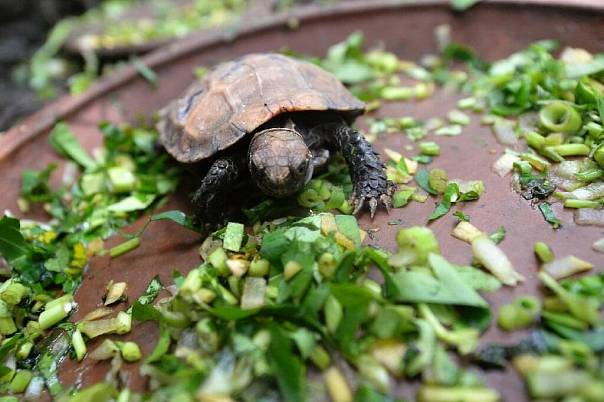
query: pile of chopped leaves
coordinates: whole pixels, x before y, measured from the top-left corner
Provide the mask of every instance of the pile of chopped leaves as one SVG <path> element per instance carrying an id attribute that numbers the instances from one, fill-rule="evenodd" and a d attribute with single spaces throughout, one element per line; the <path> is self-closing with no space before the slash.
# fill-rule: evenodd
<path id="1" fill-rule="evenodd" d="M 27 66 L 23 65 L 15 74 L 28 80 L 30 85 L 43 99 L 57 97 L 58 82 L 66 80 L 72 94 L 77 95 L 88 89 L 99 77 L 103 71 L 113 71 L 120 63 L 100 63 L 96 54 L 98 50 L 129 46 L 137 46 L 148 42 L 182 37 L 202 29 L 211 29 L 233 23 L 247 8 L 247 3 L 242 0 L 195 0 L 187 4 L 176 6 L 171 1 L 157 0 L 146 2 L 151 15 L 145 18 L 123 18 L 138 12 L 132 8 L 141 7 L 141 2 L 134 0 L 104 0 L 96 7 L 79 16 L 66 18 L 57 23 L 48 35 L 46 41 L 34 55 Z M 67 58 L 59 56 L 61 49 L 70 37 L 86 26 L 101 27 L 100 32 L 79 35 L 78 42 L 84 61 L 83 67 L 78 66 Z M 133 63 L 144 77 L 147 68 L 134 56 Z"/>
<path id="2" fill-rule="evenodd" d="M 68 349 L 69 343 L 51 348 L 43 340 L 49 336 L 49 330 L 57 326 L 67 328 L 62 323 L 76 306 L 72 295 L 79 285 L 90 258 L 107 253 L 115 255 L 125 251 L 122 244 L 106 251 L 102 241 L 115 234 L 151 208 L 160 204 L 178 185 L 180 173 L 169 157 L 156 148 L 157 133 L 153 130 L 126 126 L 120 127 L 107 123 L 100 125 L 105 145 L 91 156 L 79 143 L 67 124 L 58 123 L 48 139 L 56 152 L 70 160 L 65 163 L 60 186 L 54 188 L 49 182 L 58 165 L 52 164 L 40 171 L 24 170 L 22 176 L 22 196 L 18 203 L 24 214 L 31 208 L 43 208 L 51 219 L 46 222 L 22 219 L 21 221 L 6 213 L 0 220 L 0 251 L 3 282 L 0 286 L 0 336 L 4 339 L 0 349 L 2 384 L 2 393 L 22 393 L 30 386 L 38 395 L 46 384 L 51 394 L 58 394 L 62 388 L 56 379 L 57 363 Z M 126 321 L 122 330 L 128 332 L 131 325 Z"/>
<path id="3" fill-rule="evenodd" d="M 604 55 L 594 55 L 582 49 L 564 48 L 556 58 L 557 43 L 553 41 L 540 41 L 504 59 L 489 63 L 479 59 L 470 48 L 450 41 L 448 26 L 438 26 L 435 31 L 440 50 L 440 55 L 425 55 L 419 63 L 400 59 L 394 54 L 381 49 L 363 51 L 364 37 L 359 31 L 344 41 L 331 47 L 324 59 L 306 58 L 333 73 L 350 87 L 353 93 L 367 102 L 369 110 L 376 109 L 384 102 L 393 101 L 420 100 L 432 96 L 436 87 L 453 88 L 470 95 L 458 101 L 456 107 L 443 116 L 435 116 L 424 122 L 410 116 L 398 117 L 370 118 L 368 138 L 373 141 L 378 135 L 403 132 L 410 140 L 419 141 L 420 154 L 411 157 L 386 149 L 389 158 L 388 177 L 402 188 L 395 198 L 395 207 L 405 206 L 409 200 L 420 201 L 427 195 L 443 194 L 443 200 L 431 218 L 436 219 L 455 202 L 473 200 L 479 197 L 483 188 L 479 180 L 449 180 L 445 172 L 419 169 L 418 164 L 428 164 L 441 153 L 437 143 L 426 140 L 426 136 L 459 136 L 471 121 L 469 112 L 482 113 L 481 122 L 491 127 L 497 140 L 506 147 L 505 152 L 492 167 L 501 177 L 513 172 L 513 185 L 523 197 L 536 202 L 545 220 L 557 229 L 561 224 L 550 205 L 558 201 L 566 208 L 575 209 L 575 222 L 580 225 L 604 225 Z M 420 189 L 406 185 L 414 178 Z M 465 71 L 457 68 L 460 62 L 468 66 Z M 471 196 L 464 193 L 471 188 Z"/>
<path id="4" fill-rule="evenodd" d="M 157 134 L 152 129 L 102 124 L 104 147 L 90 154 L 79 144 L 67 125 L 59 122 L 49 138 L 54 150 L 67 159 L 60 187 L 49 184 L 55 165 L 40 171 L 23 171 L 21 211 L 42 207 L 51 218 L 47 223 L 5 216 L 0 221 L 0 275 L 0 393 L 0 401 L 37 400 L 45 388 L 58 401 L 292 401 L 375 402 L 398 401 L 394 389 L 402 380 L 419 383 L 415 397 L 418 402 L 497 402 L 506 397 L 486 384 L 478 368 L 514 368 L 525 380 L 529 396 L 534 401 L 604 402 L 604 325 L 600 314 L 604 297 L 604 273 L 570 277 L 594 268 L 592 264 L 570 255 L 557 258 L 549 245 L 538 241 L 532 246 L 540 264 L 538 276 L 547 292 L 541 297 L 523 295 L 493 311 L 481 294 L 497 291 L 501 286 L 515 286 L 525 280 L 498 244 L 506 239 L 504 227 L 489 235 L 473 225 L 462 211 L 454 213 L 459 221 L 450 235 L 471 245 L 471 266 L 451 264 L 429 226 L 412 226 L 397 231 L 395 253 L 365 245 L 366 232 L 358 226 L 347 200 L 352 188 L 346 165 L 337 157 L 323 173 L 311 180 L 294 200 L 266 200 L 244 211 L 249 226 L 232 221 L 207 237 L 200 246 L 201 263 L 184 276 L 175 271 L 173 284 L 162 284 L 156 276 L 129 308 L 116 314 L 112 306 L 127 299 L 127 282 L 109 282 L 102 306 L 88 313 L 77 323 L 68 320 L 75 306 L 73 295 L 92 256 L 106 254 L 116 258 L 138 246 L 141 232 L 126 236 L 126 241 L 106 251 L 102 241 L 155 208 L 176 189 L 181 173 L 155 145 Z M 457 203 L 476 201 L 485 190 L 482 180 L 449 178 L 446 170 L 423 168 L 442 153 L 436 139 L 425 140 L 426 135 L 460 136 L 471 117 L 467 111 L 485 113 L 482 119 L 508 149 L 493 167 L 502 176 L 515 171 L 514 183 L 525 198 L 538 202 L 542 214 L 555 227 L 560 224 L 550 207 L 553 196 L 564 200 L 564 206 L 599 215 L 602 204 L 604 91 L 602 58 L 577 49 L 565 50 L 560 58 L 553 57 L 553 42 L 541 42 L 496 63 L 481 62 L 467 47 L 449 42 L 446 26 L 437 28 L 441 53 L 424 57 L 420 63 L 404 61 L 384 50 L 363 51 L 363 36 L 358 33 L 330 49 L 326 58 L 313 60 L 351 86 L 354 92 L 375 107 L 391 100 L 422 99 L 442 85 L 471 93 L 446 115 L 422 122 L 411 117 L 374 119 L 368 135 L 402 131 L 419 145 L 420 154 L 408 157 L 387 148 L 387 176 L 399 186 L 393 200 L 396 208 L 435 197 L 436 205 L 426 222 L 445 216 Z M 111 360 L 111 368 L 104 381 L 80 390 L 60 383 L 57 374 L 59 361 L 67 355 L 74 359 Z M 156 322 L 160 333 L 152 352 L 144 356 L 138 344 L 119 338 L 146 320 Z M 528 337 L 515 345 L 481 345 L 481 337 L 494 320 L 503 331 L 527 330 Z M 120 368 L 123 363 L 137 362 L 150 387 L 142 395 L 128 388 Z M 169 220 L 193 230 L 198 229 L 183 212 L 169 211 L 149 216 L 148 221 Z M 88 351 L 89 340 L 104 337 L 97 348 Z M 467 62 L 467 71 L 454 69 L 452 61 Z M 604 238 L 592 246 L 604 253 Z M 163 289 L 170 296 L 157 299 Z M 292 208 L 305 213 L 291 216 Z"/>

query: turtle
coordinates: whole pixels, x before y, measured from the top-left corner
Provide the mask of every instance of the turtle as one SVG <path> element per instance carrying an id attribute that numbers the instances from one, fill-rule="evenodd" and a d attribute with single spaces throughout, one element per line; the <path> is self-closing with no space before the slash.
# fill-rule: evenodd
<path id="1" fill-rule="evenodd" d="M 157 127 L 160 134 L 160 142 L 177 161 L 194 166 L 203 161 L 207 170 L 191 199 L 197 220 L 205 223 L 218 221 L 225 218 L 221 213 L 239 183 L 250 179 L 268 197 L 283 198 L 300 191 L 316 171 L 326 164 L 333 153 L 340 152 L 348 165 L 353 185 L 351 200 L 355 214 L 368 204 L 372 219 L 379 204 L 389 210 L 395 185 L 386 178 L 385 167 L 378 154 L 362 134 L 351 126 L 355 119 L 364 112 L 365 105 L 350 93 L 335 76 L 312 63 L 273 53 L 256 53 L 218 64 L 186 89 L 183 94 L 161 110 Z"/>

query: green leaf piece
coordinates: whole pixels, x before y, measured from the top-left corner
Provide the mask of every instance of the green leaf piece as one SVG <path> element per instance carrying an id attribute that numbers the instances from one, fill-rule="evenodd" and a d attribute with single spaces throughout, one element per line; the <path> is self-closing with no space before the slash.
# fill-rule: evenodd
<path id="1" fill-rule="evenodd" d="M 50 144 L 52 145 L 55 151 L 61 155 L 67 156 L 83 167 L 88 170 L 92 170 L 96 168 L 97 164 L 90 156 L 86 150 L 82 147 L 69 127 L 66 123 L 62 122 L 56 124 L 51 133 L 49 139 Z"/>

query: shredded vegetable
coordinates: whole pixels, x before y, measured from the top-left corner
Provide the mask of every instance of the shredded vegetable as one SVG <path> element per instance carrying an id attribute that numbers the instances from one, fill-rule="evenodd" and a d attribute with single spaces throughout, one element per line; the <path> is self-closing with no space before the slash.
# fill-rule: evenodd
<path id="1" fill-rule="evenodd" d="M 89 154 L 66 123 L 59 123 L 49 136 L 54 151 L 71 162 L 60 189 L 50 185 L 56 164 L 39 171 L 23 171 L 20 207 L 24 213 L 41 203 L 52 219 L 46 224 L 5 216 L 0 221 L 0 272 L 7 278 L 0 285 L 0 392 L 15 398 L 39 399 L 44 386 L 53 398 L 74 401 L 103 400 L 261 401 L 270 400 L 394 401 L 395 387 L 404 380 L 420 380 L 415 400 L 422 402 L 500 401 L 508 391 L 491 389 L 473 368 L 475 364 L 505 367 L 509 360 L 524 379 L 532 400 L 600 401 L 604 382 L 602 374 L 604 279 L 601 273 L 583 274 L 594 266 L 574 256 L 556 257 L 546 242 L 534 242 L 535 261 L 519 261 L 511 254 L 503 225 L 491 235 L 473 225 L 482 218 L 464 202 L 476 200 L 488 191 L 482 181 L 450 178 L 455 172 L 427 165 L 449 149 L 441 145 L 464 133 L 473 112 L 484 113 L 480 121 L 491 126 L 499 142 L 513 147 L 497 159 L 492 168 L 501 177 L 511 174 L 523 198 L 537 205 L 545 220 L 558 229 L 562 208 L 574 208 L 576 223 L 602 224 L 604 170 L 602 57 L 574 48 L 554 57 L 554 42 L 542 41 L 494 63 L 483 62 L 467 47 L 450 41 L 447 27 L 437 30 L 441 54 L 414 64 L 383 49 L 364 50 L 361 32 L 330 48 L 325 59 L 309 59 L 333 73 L 374 109 L 386 101 L 421 100 L 433 95 L 437 84 L 469 91 L 448 114 L 423 121 L 410 116 L 372 119 L 369 135 L 406 135 L 412 145 L 385 150 L 387 177 L 399 185 L 393 196 L 393 207 L 411 209 L 414 201 L 434 200 L 434 211 L 421 219 L 447 225 L 443 218 L 453 208 L 457 223 L 451 234 L 465 243 L 467 266 L 450 262 L 447 249 L 429 226 L 406 226 L 397 232 L 393 251 L 370 246 L 378 228 L 360 228 L 347 200 L 353 189 L 347 166 L 338 156 L 293 199 L 264 201 L 244 211 L 248 219 L 229 223 L 208 236 L 199 247 L 200 262 L 187 268 L 186 276 L 177 271 L 165 288 L 156 276 L 141 296 L 132 300 L 127 282 L 109 282 L 104 299 L 76 323 L 70 315 L 78 307 L 73 297 L 91 257 L 104 254 L 117 259 L 140 246 L 143 232 L 152 221 L 168 220 L 196 232 L 200 228 L 182 211 L 167 211 L 147 216 L 145 227 L 106 249 L 103 241 L 160 204 L 176 187 L 182 174 L 155 145 L 156 131 L 145 128 L 102 124 L 103 150 Z M 544 297 L 522 296 L 500 307 L 495 322 L 505 331 L 525 330 L 530 336 L 517 344 L 485 345 L 481 335 L 490 327 L 494 311 L 482 293 L 497 291 L 502 285 L 516 286 L 532 273 L 525 270 L 537 261 Z M 109 370 L 103 382 L 81 389 L 59 382 L 58 365 L 68 354 L 77 361 L 106 360 Z M 131 332 L 142 321 L 159 329 L 152 350 L 120 336 Z M 120 375 L 122 363 L 137 362 L 149 388 L 136 393 Z M 467 72 L 452 68 L 454 59 L 470 64 Z M 591 247 L 602 252 L 602 239 Z M 519 229 L 509 227 L 508 238 Z M 509 297 L 502 291 L 495 299 Z"/>

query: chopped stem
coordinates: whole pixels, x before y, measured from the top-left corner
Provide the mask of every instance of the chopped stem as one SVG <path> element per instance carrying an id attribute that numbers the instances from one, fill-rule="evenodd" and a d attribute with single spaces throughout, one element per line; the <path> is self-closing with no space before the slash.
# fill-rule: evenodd
<path id="1" fill-rule="evenodd" d="M 555 151 L 562 156 L 586 156 L 590 154 L 591 148 L 584 144 L 576 144 L 569 143 L 565 144 L 557 145 L 550 147 Z"/>
<path id="2" fill-rule="evenodd" d="M 83 359 L 87 351 L 86 345 L 83 338 L 81 331 L 76 329 L 73 333 L 72 336 L 71 342 L 75 352 L 77 360 L 80 361 Z"/>
<path id="3" fill-rule="evenodd" d="M 536 242 L 534 245 L 534 251 L 537 256 L 542 263 L 546 263 L 551 261 L 554 260 L 554 255 L 551 249 L 546 243 L 542 242 Z"/>
<path id="4" fill-rule="evenodd" d="M 109 251 L 109 255 L 113 258 L 118 257 L 131 251 L 139 247 L 140 243 L 140 237 L 135 237 L 128 240 L 111 248 Z"/>
<path id="5" fill-rule="evenodd" d="M 564 202 L 564 207 L 571 208 L 600 208 L 603 204 L 597 201 L 587 200 L 570 199 L 566 199 Z"/>

